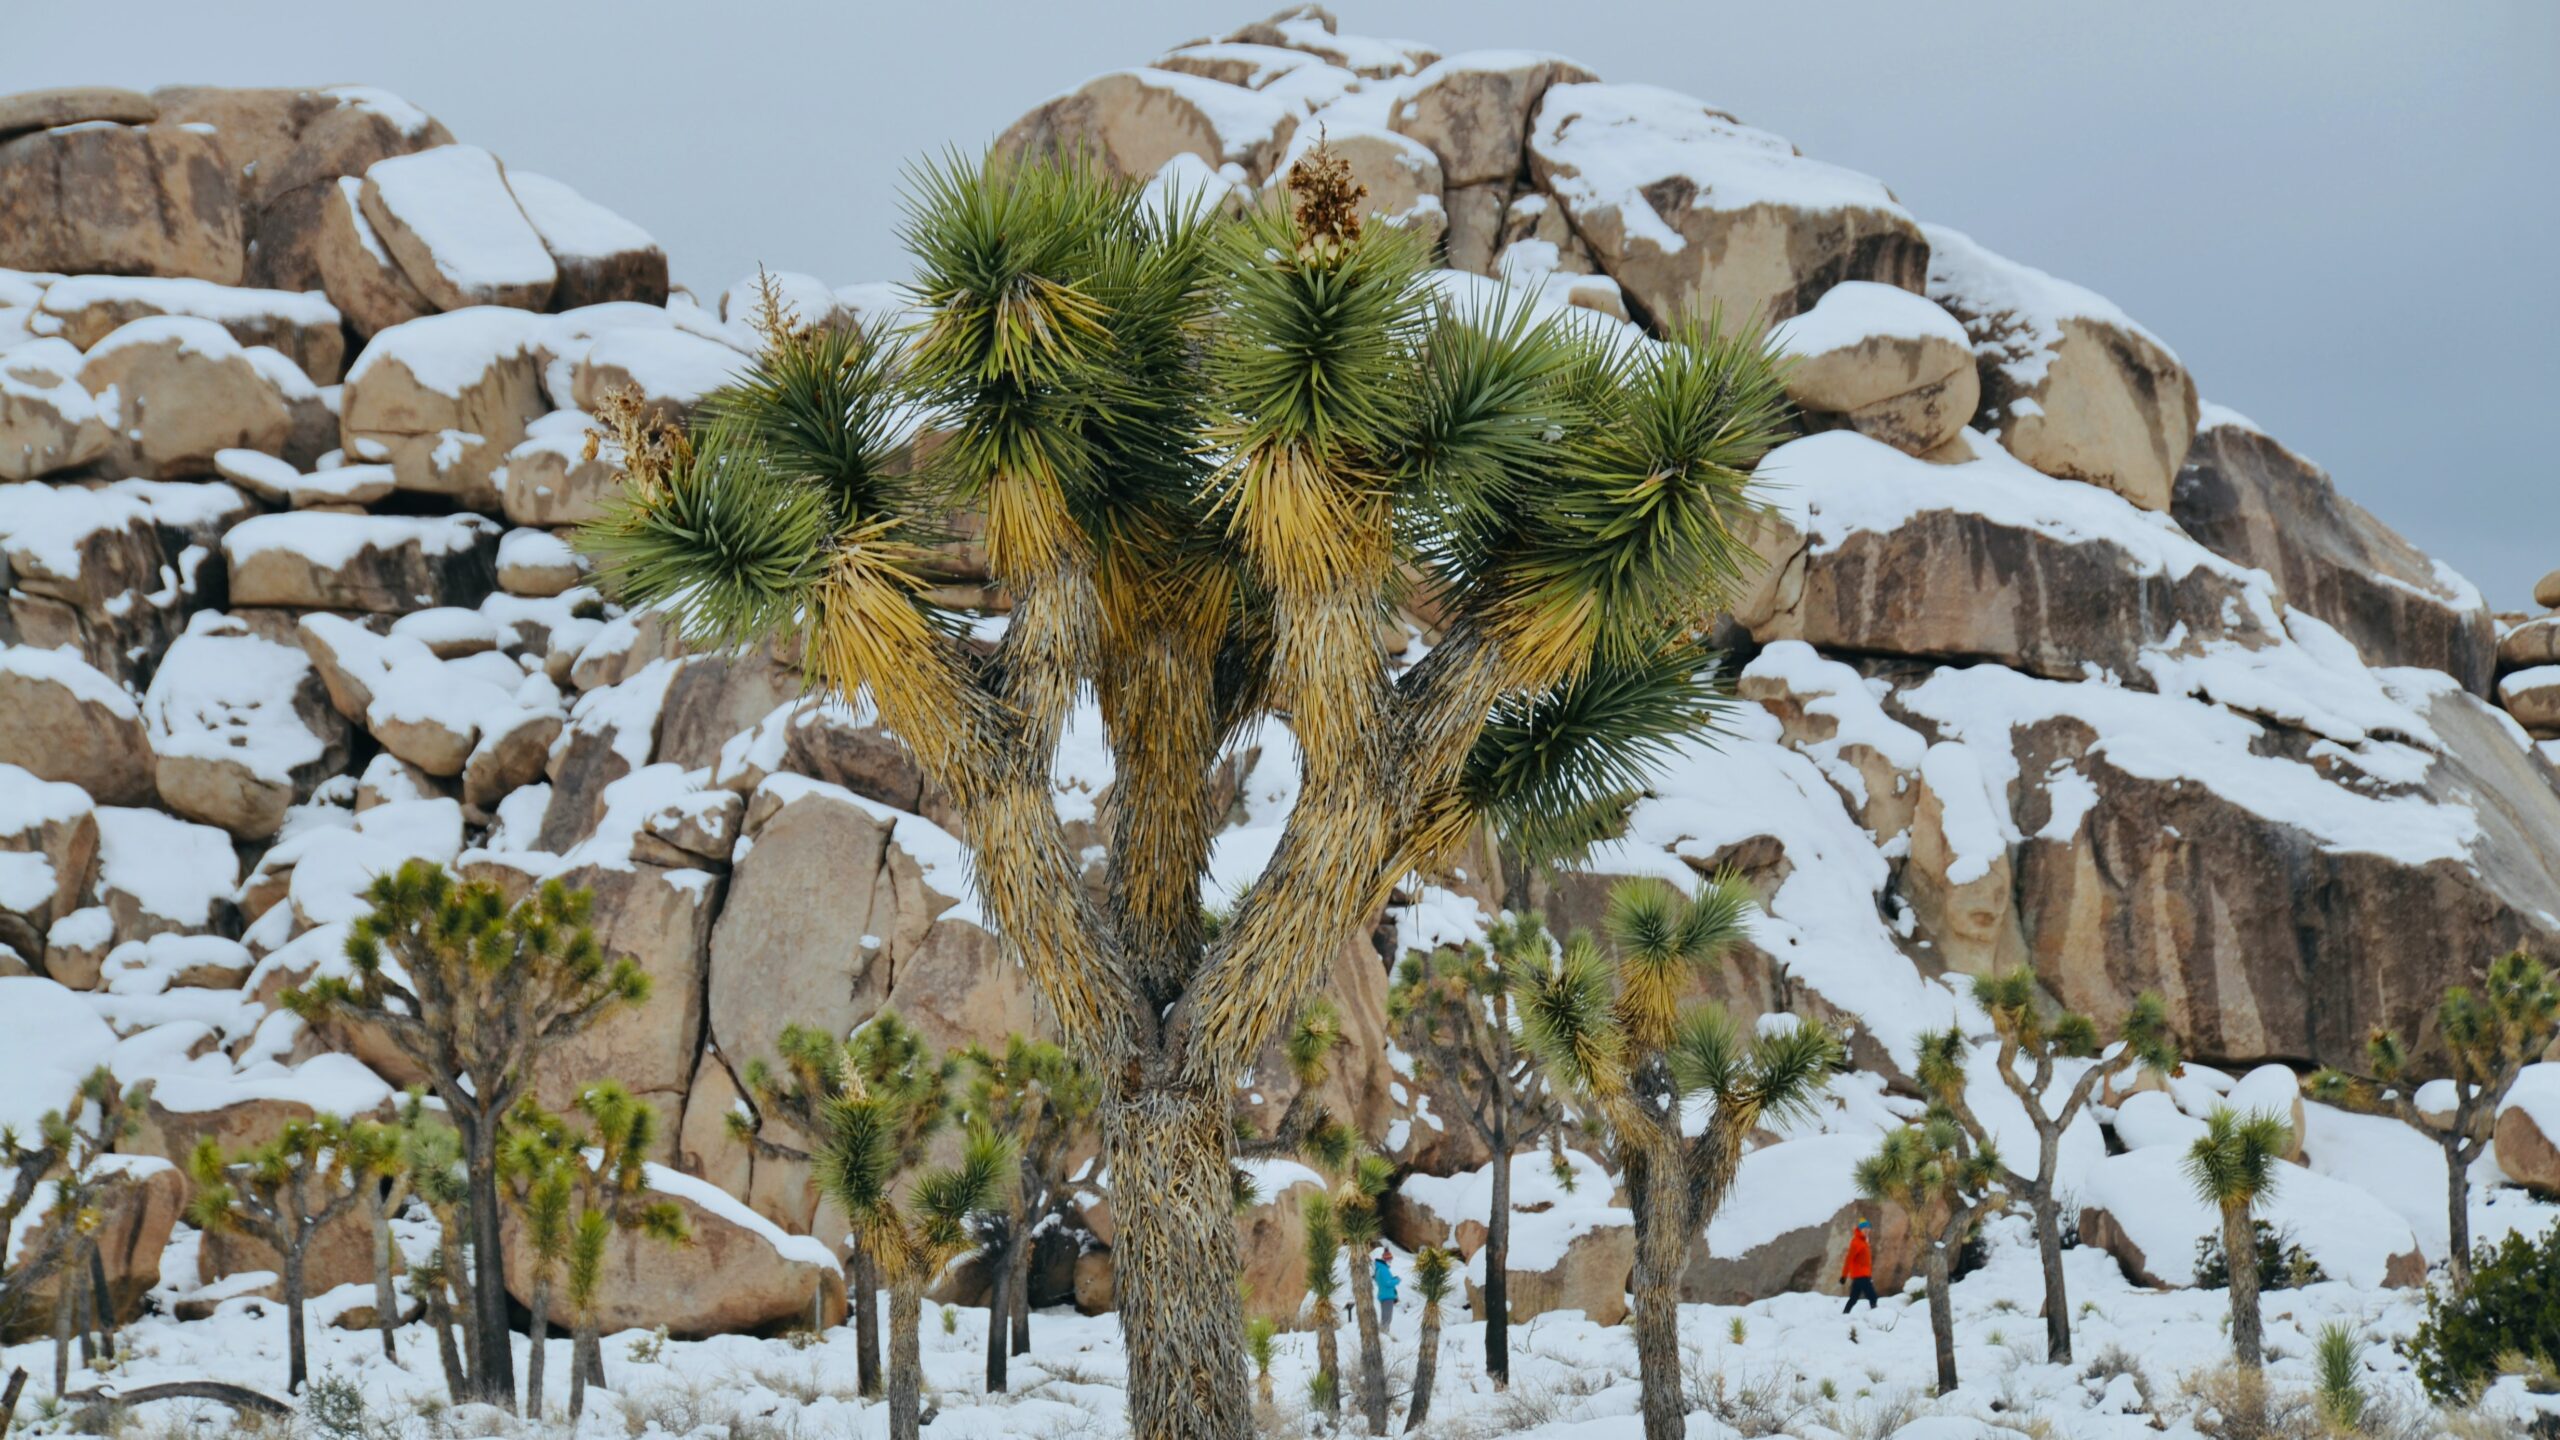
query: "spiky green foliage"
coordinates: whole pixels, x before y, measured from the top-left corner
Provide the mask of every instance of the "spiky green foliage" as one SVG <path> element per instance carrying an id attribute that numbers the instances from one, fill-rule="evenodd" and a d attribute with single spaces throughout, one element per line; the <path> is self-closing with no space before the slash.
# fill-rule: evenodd
<path id="1" fill-rule="evenodd" d="M 2182 1166 L 2197 1194 L 2209 1204 L 2219 1207 L 2238 1205 L 2248 1209 L 2271 1197 L 2280 1178 L 2279 1163 L 2292 1143 L 2291 1127 L 2281 1118 L 2267 1112 L 2238 1113 L 2225 1106 L 2216 1106 L 2206 1119 L 2207 1131 L 2193 1142 Z"/>
<path id="2" fill-rule="evenodd" d="M 1042 1220 L 1067 1199 L 1071 1183 L 1069 1168 L 1093 1137 L 1093 1121 L 1102 1096 L 1098 1080 L 1060 1046 L 1010 1033 L 999 1051 L 973 1043 L 959 1055 L 969 1077 L 959 1107 L 969 1123 L 986 1127 L 1012 1140 L 1019 1160 L 1019 1174 L 1003 1217 L 984 1229 L 985 1262 L 996 1278 L 994 1303 L 990 1305 L 987 1378 L 990 1394 L 1006 1389 L 1008 1355 L 1029 1350 L 1028 1286 L 1034 1234 Z"/>
<path id="3" fill-rule="evenodd" d="M 307 1346 L 304 1320 L 305 1272 L 309 1246 L 323 1228 L 358 1205 L 373 1175 L 362 1165 L 369 1142 L 350 1144 L 348 1123 L 334 1116 L 289 1119 L 270 1142 L 243 1152 L 226 1153 L 217 1140 L 207 1136 L 190 1155 L 188 1170 L 195 1189 L 186 1211 L 188 1219 L 206 1232 L 246 1234 L 267 1246 L 280 1259 L 288 1338 L 288 1391 L 299 1392 L 307 1378 Z"/>
<path id="4" fill-rule="evenodd" d="M 1227 1126 L 1199 1123 L 1316 989 L 1324 964 L 1408 872 L 1437 870 L 1478 830 L 1499 790 L 1464 785 L 1466 757 L 1499 708 L 1539 753 L 1510 772 L 1565 806 L 1546 850 L 1599 834 L 1629 775 L 1603 752 L 1679 721 L 1671 652 L 1729 597 L 1747 561 L 1748 475 L 1777 435 L 1777 368 L 1756 335 L 1707 324 L 1644 345 L 1520 305 L 1444 306 L 1410 234 L 1362 222 L 1356 184 L 1322 147 L 1293 166 L 1288 197 L 1247 217 L 1147 202 L 1138 185 L 1076 164 L 938 162 L 914 173 L 905 239 L 917 258 L 918 323 L 833 369 L 778 326 L 755 369 L 686 436 L 667 435 L 634 410 L 607 416 L 630 493 L 590 540 L 619 599 L 665 604 L 690 635 L 790 640 L 815 686 L 870 697 L 968 827 L 993 928 L 1015 947 L 1069 1051 L 1115 1084 L 1112 1169 L 1137 1243 L 1122 1247 L 1134 1429 L 1146 1440 L 1200 1428 L 1228 1440 L 1243 1431 L 1234 1297 L 1213 1278 L 1232 1242 L 1209 1215 Z M 1246 726 L 1284 713 L 1301 747 L 1304 790 L 1272 863 L 1220 928 L 1200 920 L 1221 756 Z M 1052 803 L 1050 761 L 1072 705 L 1097 699 L 1116 770 L 1104 894 L 1088 893 Z M 955 501 L 981 512 L 988 568 L 1013 604 L 1004 639 L 982 654 L 932 604 L 934 526 Z M 1377 619 L 1408 587 L 1442 633 L 1409 674 L 1379 645 Z M 935 432 L 922 466 L 877 463 L 880 416 L 916 414 Z M 833 413 L 846 433 L 824 446 L 803 431 Z M 1541 696 L 1588 676 L 1588 691 L 1541 710 Z M 828 493 L 821 522 L 795 490 Z"/>
<path id="5" fill-rule="evenodd" d="M 1522 1042 L 1600 1126 L 1629 1184 L 1636 1218 L 1635 1323 L 1646 1434 L 1654 1440 L 1676 1433 L 1680 1415 L 1676 1285 L 1692 1247 L 1729 1193 L 1748 1137 L 1757 1127 L 1808 1115 L 1842 1057 L 1840 1042 L 1827 1028 L 1807 1022 L 1744 1028 L 1720 1007 L 1687 999 L 1694 986 L 1747 937 L 1751 898 L 1738 877 L 1723 873 L 1688 897 L 1660 880 L 1627 880 L 1611 888 L 1604 921 L 1610 949 L 1578 933 L 1552 959 L 1524 954 L 1510 966 Z M 1684 1117 L 1705 1101 L 1709 1118 L 1694 1136 L 1684 1131 Z"/>
<path id="6" fill-rule="evenodd" d="M 2359 1337 L 2353 1328 L 2341 1321 L 2324 1324 L 2316 1337 L 2314 1351 L 2317 1391 L 2323 1416 L 2340 1431 L 2352 1433 L 2362 1428 L 2367 1405 L 2363 1384 Z"/>
<path id="7" fill-rule="evenodd" d="M 1950 1285 L 1954 1255 L 1982 1216 L 2010 1202 L 2004 1187 L 2010 1173 L 1995 1148 L 1960 1121 L 1943 1096 L 1963 1093 L 1965 1045 L 1959 1033 L 1925 1032 L 1916 1039 L 1917 1071 L 1923 1092 L 1937 1097 L 1921 1120 L 1884 1134 L 1876 1151 L 1857 1165 L 1853 1179 L 1862 1196 L 1900 1208 L 1924 1243 L 1924 1263 L 1936 1356 L 1938 1393 L 1945 1394 L 1958 1385 Z"/>
<path id="8" fill-rule="evenodd" d="M 500 1208 L 497 1152 L 504 1119 L 531 1087 L 536 1062 L 613 1012 L 646 1001 L 650 983 L 633 958 L 609 958 L 593 932 L 593 893 L 549 881 L 513 904 L 495 884 L 458 878 L 440 866 L 413 860 L 375 878 L 364 893 L 369 911 L 353 923 L 345 948 L 350 974 L 318 976 L 280 996 L 284 1008 L 333 1038 L 367 1030 L 385 1041 L 424 1077 L 460 1140 L 472 1237 L 471 1336 L 502 1337 L 508 1322 L 497 1225 Z M 471 1338 L 476 1360 L 470 1388 L 489 1404 L 513 1404 L 515 1387 L 511 1347 Z"/>
<path id="9" fill-rule="evenodd" d="M 2454 1088 L 2453 1113 L 2448 1117 L 2422 1115 L 2417 1108 L 2409 1048 L 2398 1034 L 2378 1029 L 2368 1040 L 2366 1075 L 2325 1067 L 2304 1083 L 2306 1092 L 2329 1103 L 2395 1115 L 2436 1140 L 2445 1157 L 2449 1230 L 2448 1275 L 2457 1288 L 2468 1283 L 2470 1270 L 2469 1191 L 2464 1177 L 2488 1147 L 2495 1119 L 2522 1070 L 2560 1038 L 2560 988 L 2543 963 L 2519 949 L 2497 959 L 2488 968 L 2477 991 L 2467 986 L 2449 987 L 2437 1007 L 2437 1043 L 2445 1054 Z"/>

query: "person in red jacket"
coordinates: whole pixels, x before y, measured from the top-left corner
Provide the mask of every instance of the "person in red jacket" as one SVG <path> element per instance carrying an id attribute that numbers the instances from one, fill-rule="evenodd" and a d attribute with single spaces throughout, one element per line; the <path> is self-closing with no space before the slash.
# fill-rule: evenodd
<path id="1" fill-rule="evenodd" d="M 1869 1304 L 1871 1311 L 1877 1308 L 1878 1298 L 1873 1279 L 1873 1255 L 1868 1235 L 1869 1223 L 1861 1219 L 1856 1225 L 1844 1258 L 1842 1277 L 1849 1285 L 1849 1295 L 1843 1314 L 1852 1313 L 1856 1304 L 1862 1298 Z"/>

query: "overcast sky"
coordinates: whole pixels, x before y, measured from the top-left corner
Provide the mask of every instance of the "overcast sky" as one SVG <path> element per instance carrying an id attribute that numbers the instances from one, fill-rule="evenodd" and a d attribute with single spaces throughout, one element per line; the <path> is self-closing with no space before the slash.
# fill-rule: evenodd
<path id="1" fill-rule="evenodd" d="M 1349 0 L 1335 7 L 1346 31 L 1421 39 L 1441 49 L 1539 48 L 1571 55 L 1606 77 L 1689 92 L 1789 137 L 1808 154 L 1880 176 L 1914 213 L 2107 295 L 2178 349 L 2208 398 L 2238 409 L 2331 470 L 2345 491 L 2476 581 L 2500 608 L 2526 607 L 2534 578 L 2560 565 L 2560 473 L 2547 435 L 2560 386 L 2560 4 L 2163 1 L 2107 7 L 2025 0 L 1736 5 L 1702 0 Z M 948 0 L 874 4 L 437 0 L 410 4 L 0 1 L 0 92 L 77 83 L 374 84 L 397 90 L 514 165 L 555 175 L 647 226 L 669 251 L 679 281 L 710 294 L 761 263 L 845 282 L 903 275 L 894 235 L 901 164 L 947 145 L 979 146 L 1034 103 L 1091 75 L 1261 16 L 1266 4 Z"/>

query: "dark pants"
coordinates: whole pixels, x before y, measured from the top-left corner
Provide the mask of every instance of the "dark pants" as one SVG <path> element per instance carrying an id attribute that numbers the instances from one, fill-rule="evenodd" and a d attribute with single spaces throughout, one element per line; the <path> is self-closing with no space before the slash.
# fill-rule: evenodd
<path id="1" fill-rule="evenodd" d="M 1380 1306 L 1381 1315 L 1380 1324 L 1382 1329 L 1391 1326 L 1393 1315 L 1398 1301 L 1394 1298 L 1390 1297 L 1381 1299 Z"/>
<path id="2" fill-rule="evenodd" d="M 1852 1312 L 1859 1300 L 1864 1299 L 1869 1305 L 1871 1310 L 1877 1307 L 1878 1297 L 1872 1277 L 1862 1276 L 1851 1279 L 1848 1301 L 1844 1306 L 1844 1315 Z"/>

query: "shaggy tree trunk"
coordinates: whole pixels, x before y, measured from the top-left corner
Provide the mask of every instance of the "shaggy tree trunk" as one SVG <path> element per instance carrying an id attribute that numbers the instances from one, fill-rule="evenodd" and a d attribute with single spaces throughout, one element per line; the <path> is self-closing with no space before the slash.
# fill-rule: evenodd
<path id="1" fill-rule="evenodd" d="M 2040 1183 L 2031 1195 L 2043 1279 L 2048 1362 L 2068 1365 L 2072 1360 L 2071 1325 L 2063 1257 L 2059 1201 L 2050 1183 Z"/>
<path id="2" fill-rule="evenodd" d="M 1436 1378 L 1436 1361 L 1440 1346 L 1441 1306 L 1435 1302 L 1426 1302 L 1422 1310 L 1412 1393 L 1405 1430 L 1409 1434 L 1418 1429 L 1426 1420 Z"/>
<path id="3" fill-rule="evenodd" d="M 590 1314 L 578 1317 L 573 1326 L 572 1373 L 569 1406 L 569 1417 L 573 1429 L 582 1417 L 586 1391 L 590 1383 L 602 1386 L 601 1350 L 596 1318 Z"/>
<path id="4" fill-rule="evenodd" d="M 1340 1318 L 1330 1302 L 1318 1302 L 1311 1317 L 1316 1332 L 1318 1393 L 1314 1398 L 1318 1407 L 1327 1417 L 1338 1418 L 1340 1411 L 1340 1376 L 1337 1333 Z"/>
<path id="5" fill-rule="evenodd" d="M 457 1404 L 472 1398 L 480 1365 L 481 1340 L 479 1319 L 458 1225 L 440 1224 L 439 1246 L 445 1287 L 449 1295 L 451 1317 L 460 1327 L 464 1385 L 454 1398 Z"/>
<path id="6" fill-rule="evenodd" d="M 858 1390 L 863 1397 L 877 1400 L 882 1394 L 877 1273 L 870 1258 L 857 1239 L 853 1242 L 851 1274 L 849 1278 L 856 1330 Z"/>
<path id="7" fill-rule="evenodd" d="M 453 1334 L 454 1318 L 444 1285 L 440 1281 L 426 1288 L 424 1299 L 426 1319 L 433 1328 L 449 1401 L 454 1404 L 462 1404 L 466 1390 L 466 1371 Z"/>
<path id="8" fill-rule="evenodd" d="M 2461 1143 L 2457 1135 L 2447 1134 L 2438 1141 L 2444 1153 L 2447 1174 L 2448 1240 L 2447 1274 L 2450 1288 L 2457 1293 L 2467 1291 L 2471 1285 L 2470 1236 L 2466 1167 L 2460 1157 Z"/>
<path id="9" fill-rule="evenodd" d="M 1375 1282 L 1371 1258 L 1364 1247 L 1349 1251 L 1354 1313 L 1360 1348 L 1360 1406 L 1370 1434 L 1374 1436 L 1387 1434 L 1387 1401 Z"/>
<path id="10" fill-rule="evenodd" d="M 93 1239 L 86 1246 L 88 1276 L 93 1296 L 93 1319 L 101 1353 L 109 1357 L 114 1356 L 117 1321 L 113 1297 L 103 1262 L 101 1246 Z"/>
<path id="11" fill-rule="evenodd" d="M 1031 1264 L 1034 1256 L 1035 1234 L 1027 1233 L 1017 1240 L 1009 1296 L 1011 1354 L 1021 1355 L 1030 1353 L 1030 1303 L 1028 1297 Z"/>
<path id="12" fill-rule="evenodd" d="M 993 1258 L 993 1287 L 988 1310 L 984 1387 L 989 1395 L 1005 1393 L 1008 1384 L 1007 1365 L 1009 1350 L 1013 1279 L 1012 1252 L 1019 1244 L 1017 1225 L 1006 1232 L 1012 1238 L 1002 1253 Z"/>
<path id="13" fill-rule="evenodd" d="M 921 1404 L 920 1314 L 925 1286 L 920 1278 L 895 1280 L 890 1286 L 890 1330 L 887 1380 L 890 1440 L 920 1440 Z"/>
<path id="14" fill-rule="evenodd" d="M 1633 1303 L 1631 1323 L 1637 1345 L 1644 1440 L 1683 1440 L 1685 1426 L 1678 1330 L 1678 1282 L 1686 1260 L 1687 1240 L 1681 1221 L 1685 1201 L 1677 1165 L 1654 1162 L 1629 1165 L 1628 1183 L 1637 1201 L 1634 1212 L 1636 1245 L 1631 1284 Z"/>
<path id="15" fill-rule="evenodd" d="M 1950 1242 L 1940 1239 L 1929 1244 L 1925 1261 L 1927 1295 L 1937 1375 L 1936 1393 L 1943 1396 L 1954 1390 L 1958 1383 L 1950 1287 Z"/>
<path id="16" fill-rule="evenodd" d="M 1492 1162 L 1492 1188 L 1485 1248 L 1484 1288 L 1485 1322 L 1484 1348 L 1486 1373 L 1498 1390 L 1508 1387 L 1508 1246 L 1511 1223 L 1511 1155 L 1506 1133 L 1504 1142 L 1496 1146 Z"/>
<path id="17" fill-rule="evenodd" d="M 397 1362 L 396 1334 L 399 1319 L 392 1267 L 394 1244 L 387 1210 L 380 1205 L 372 1206 L 374 1282 L 377 1323 L 385 1359 Z"/>
<path id="18" fill-rule="evenodd" d="M 2234 1358 L 2243 1369 L 2255 1373 L 2262 1368 L 2263 1356 L 2257 1248 L 2250 1210 L 2247 1204 L 2226 1202 L 2223 1208 L 2223 1242 L 2228 1276 Z"/>
<path id="19" fill-rule="evenodd" d="M 282 1297 L 286 1312 L 288 1347 L 288 1393 L 300 1394 L 307 1377 L 307 1354 L 304 1303 L 308 1234 L 296 1238 L 285 1249 L 283 1257 Z"/>
<path id="20" fill-rule="evenodd" d="M 552 1283 L 547 1275 L 537 1276 L 531 1295 L 529 1333 L 530 1348 L 528 1358 L 523 1415 L 538 1422 L 544 1414 L 544 1394 L 547 1366 L 548 1313 Z"/>
<path id="21" fill-rule="evenodd" d="M 493 1123 L 477 1126 L 468 1138 L 470 1159 L 467 1168 L 472 1239 L 472 1300 L 478 1343 L 473 1379 L 475 1398 L 501 1408 L 511 1408 L 515 1395 L 515 1380 L 503 1262 L 502 1220 L 494 1155 L 495 1127 Z"/>
<path id="22" fill-rule="evenodd" d="M 1225 1092 L 1191 1093 L 1150 1086 L 1105 1104 L 1102 1127 L 1117 1224 L 1115 1294 L 1127 1348 L 1129 1413 L 1133 1440 L 1243 1440 L 1250 1432 L 1241 1341 L 1244 1327 L 1236 1278 L 1240 1268 L 1233 1218 L 1229 1147 L 1232 1125 Z"/>

